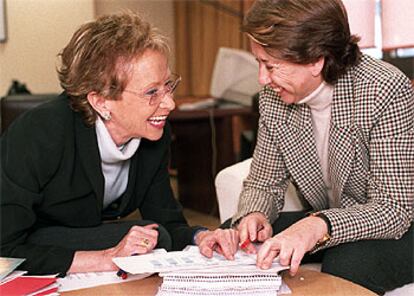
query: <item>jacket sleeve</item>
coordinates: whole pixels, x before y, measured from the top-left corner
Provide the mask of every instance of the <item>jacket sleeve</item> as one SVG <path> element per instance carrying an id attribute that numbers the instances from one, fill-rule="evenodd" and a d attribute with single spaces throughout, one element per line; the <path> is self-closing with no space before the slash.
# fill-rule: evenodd
<path id="1" fill-rule="evenodd" d="M 36 208 L 43 200 L 41 189 L 53 171 L 54 164 L 59 157 L 59 152 L 53 142 L 53 136 L 46 131 L 29 117 L 25 116 L 22 120 L 17 120 L 1 138 L 1 194 L 0 198 L 1 208 L 1 256 L 8 257 L 25 258 L 24 263 L 18 267 L 32 274 L 44 274 L 59 273 L 63 276 L 69 268 L 73 259 L 74 251 L 62 248 L 30 244 L 25 242 L 37 220 Z"/>

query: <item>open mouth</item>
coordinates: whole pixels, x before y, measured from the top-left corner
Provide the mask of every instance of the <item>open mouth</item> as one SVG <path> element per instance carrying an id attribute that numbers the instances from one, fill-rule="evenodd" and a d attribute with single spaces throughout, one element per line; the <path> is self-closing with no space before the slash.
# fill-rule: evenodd
<path id="1" fill-rule="evenodd" d="M 168 116 L 164 115 L 162 116 L 154 116 L 149 118 L 148 121 L 150 124 L 156 127 L 162 127 L 166 124 L 165 123 Z"/>
<path id="2" fill-rule="evenodd" d="M 281 87 L 277 86 L 272 86 L 272 88 L 275 92 L 280 93 L 283 89 Z"/>

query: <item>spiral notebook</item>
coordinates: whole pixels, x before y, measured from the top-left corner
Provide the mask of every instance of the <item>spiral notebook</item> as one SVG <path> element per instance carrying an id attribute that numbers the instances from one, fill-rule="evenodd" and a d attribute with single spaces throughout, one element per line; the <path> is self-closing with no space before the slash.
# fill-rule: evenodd
<path id="1" fill-rule="evenodd" d="M 255 295 L 271 295 L 276 296 L 282 283 L 281 276 L 276 272 L 269 272 L 257 270 L 239 272 L 236 267 L 228 268 L 224 271 L 220 268 L 216 270 L 210 268 L 206 273 L 202 270 L 186 271 L 178 271 L 160 274 L 163 278 L 163 282 L 158 292 L 157 296 L 193 295 L 221 296 L 222 295 L 230 296 Z"/>
<path id="2" fill-rule="evenodd" d="M 250 295 L 265 296 L 270 295 L 274 296 L 280 293 L 282 285 L 282 279 L 279 272 L 288 268 L 280 265 L 276 260 L 270 269 L 266 270 L 259 269 L 248 260 L 239 260 L 239 264 L 220 266 L 198 266 L 198 268 L 179 270 L 175 270 L 168 272 L 162 272 L 158 274 L 163 278 L 163 282 L 158 292 L 157 296 L 176 296 L 180 295 L 209 296 L 239 296 Z M 190 247 L 187 252 L 199 253 L 198 249 Z M 284 286 L 284 292 L 289 292 L 288 288 Z M 244 252 L 238 255 L 245 256 Z"/>

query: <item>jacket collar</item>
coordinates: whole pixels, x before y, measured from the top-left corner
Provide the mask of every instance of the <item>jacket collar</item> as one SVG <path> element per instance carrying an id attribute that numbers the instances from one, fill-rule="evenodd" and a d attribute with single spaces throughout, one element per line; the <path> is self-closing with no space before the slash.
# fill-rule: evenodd
<path id="1" fill-rule="evenodd" d="M 317 152 L 313 131 L 311 113 L 310 108 L 304 104 L 302 105 L 288 105 L 284 124 L 281 125 L 282 130 L 279 134 L 281 138 L 280 141 L 280 147 L 285 157 L 285 161 L 290 173 L 304 196 L 314 209 L 322 209 L 328 207 L 327 199 L 325 193 L 325 186 L 323 181 L 322 172 Z M 353 126 L 354 112 L 354 85 L 353 83 L 354 71 L 352 68 L 334 85 L 329 143 L 329 172 L 331 177 L 332 189 L 334 199 L 338 201 L 341 195 L 346 181 L 349 175 L 355 151 L 353 142 L 354 132 Z"/>
<path id="2" fill-rule="evenodd" d="M 328 207 L 322 173 L 317 153 L 312 124 L 311 113 L 310 108 L 304 104 L 302 105 L 292 105 L 287 107 L 291 109 L 287 114 L 286 122 L 281 126 L 282 130 L 280 134 L 280 148 L 285 158 L 286 165 L 293 179 L 299 188 L 306 200 L 316 209 L 323 209 Z"/>
<path id="3" fill-rule="evenodd" d="M 354 79 L 355 73 L 353 68 L 350 68 L 345 75 L 340 78 L 336 84 L 334 89 L 329 144 L 329 168 L 333 189 L 333 196 L 338 202 L 342 194 L 345 183 L 350 173 L 352 164 L 355 154 L 355 147 L 354 143 L 355 131 L 354 125 L 355 109 L 355 86 Z"/>
<path id="4" fill-rule="evenodd" d="M 75 133 L 77 136 L 76 143 L 79 153 L 80 157 L 80 161 L 91 184 L 97 198 L 98 211 L 102 212 L 103 205 L 104 187 L 104 177 L 102 173 L 101 166 L 101 158 L 100 158 L 97 140 L 95 128 L 85 126 L 81 116 L 79 113 L 75 113 Z"/>

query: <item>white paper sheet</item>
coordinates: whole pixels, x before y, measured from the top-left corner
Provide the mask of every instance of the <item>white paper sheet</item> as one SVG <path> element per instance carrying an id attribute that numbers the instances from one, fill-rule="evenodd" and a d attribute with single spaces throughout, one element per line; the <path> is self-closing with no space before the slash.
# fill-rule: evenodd
<path id="1" fill-rule="evenodd" d="M 117 276 L 115 271 L 111 271 L 107 272 L 97 272 L 79 273 L 75 273 L 69 274 L 64 278 L 60 278 L 57 280 L 60 285 L 59 292 L 62 292 L 87 288 L 103 285 L 126 282 L 145 278 L 151 275 L 151 273 L 142 274 L 136 275 L 128 275 L 128 278 L 124 280 Z"/>
<path id="2" fill-rule="evenodd" d="M 107 272 L 97 272 L 77 273 L 73 273 L 69 274 L 64 278 L 59 278 L 58 282 L 60 285 L 59 292 L 62 292 L 87 288 L 98 286 L 125 282 L 143 279 L 153 274 L 151 273 L 143 273 L 135 275 L 129 274 L 127 278 L 123 279 L 118 276 L 116 271 L 111 271 Z M 168 252 L 164 249 L 154 249 L 151 254 L 165 254 Z"/>
<path id="3" fill-rule="evenodd" d="M 183 251 L 167 252 L 169 253 L 159 254 L 155 253 L 137 256 L 113 258 L 113 261 L 117 266 L 131 274 L 165 272 L 190 269 L 195 270 L 215 268 L 224 268 L 232 266 L 237 266 L 241 269 L 246 268 L 246 266 L 253 265 L 255 270 L 259 270 L 255 267 L 256 261 L 256 254 L 248 254 L 242 251 L 236 252 L 234 260 L 228 260 L 218 253 L 214 252 L 212 258 L 208 258 L 200 254 L 197 246 L 193 246 Z M 271 269 L 283 270 L 287 268 L 280 265 L 276 259 Z"/>

